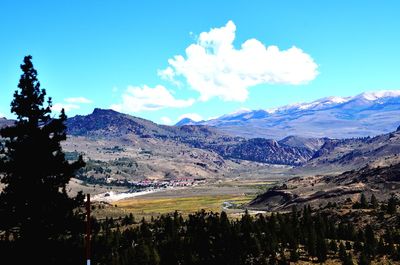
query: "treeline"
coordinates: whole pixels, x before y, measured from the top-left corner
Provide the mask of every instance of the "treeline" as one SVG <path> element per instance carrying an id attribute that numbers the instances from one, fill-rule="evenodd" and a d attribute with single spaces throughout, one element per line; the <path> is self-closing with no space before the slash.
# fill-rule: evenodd
<path id="1" fill-rule="evenodd" d="M 143 219 L 137 223 L 132 214 L 117 219 L 109 218 L 100 221 L 93 218 L 91 223 L 92 235 L 92 264 L 132 265 L 203 264 L 287 264 L 301 260 L 322 263 L 328 259 L 337 259 L 343 264 L 367 264 L 384 256 L 391 261 L 400 261 L 400 215 L 386 215 L 387 220 L 394 220 L 393 225 L 383 222 L 378 225 L 368 224 L 360 228 L 347 216 L 342 216 L 331 210 L 312 210 L 309 206 L 299 210 L 295 208 L 288 214 L 273 213 L 267 216 L 262 214 L 252 215 L 246 212 L 239 219 L 231 220 L 225 212 L 217 213 L 201 211 L 184 217 L 177 212 L 146 221 Z M 54 264 L 78 264 L 84 262 L 84 254 L 83 233 L 79 236 L 64 237 L 45 245 L 51 255 L 57 259 Z M 0 251 L 6 260 L 20 254 L 15 252 L 18 242 L 2 234 L 0 242 Z M 39 251 L 48 251 L 39 247 Z"/>
<path id="2" fill-rule="evenodd" d="M 376 209 L 380 206 L 379 205 L 378 201 L 374 194 L 372 194 L 369 203 L 367 200 L 366 196 L 362 193 L 360 197 L 360 200 L 355 202 L 352 207 L 354 209 Z M 381 209 L 380 213 L 381 215 L 385 213 L 390 214 L 395 214 L 398 202 L 398 201 L 394 195 L 392 195 L 388 200 L 387 204 L 382 204 L 380 205 Z"/>
<path id="3" fill-rule="evenodd" d="M 261 214 L 254 216 L 245 213 L 239 220 L 230 220 L 225 212 L 219 213 L 201 211 L 190 215 L 186 219 L 177 213 L 165 215 L 148 222 L 143 220 L 137 224 L 131 225 L 133 221 L 132 217 L 126 217 L 120 220 L 108 219 L 102 222 L 94 221 L 93 254 L 93 264 L 112 264 L 116 265 L 135 264 L 249 264 L 288 264 L 302 259 L 323 262 L 330 258 L 338 259 L 344 264 L 353 264 L 353 260 L 360 264 L 370 264 L 371 260 L 384 256 L 392 260 L 400 260 L 400 234 L 399 223 L 394 226 L 378 230 L 369 224 L 364 227 L 356 227 L 352 221 L 344 220 L 328 211 L 317 211 L 313 213 L 310 207 L 306 207 L 300 211 L 294 210 L 287 214 L 272 213 L 269 217 Z"/>

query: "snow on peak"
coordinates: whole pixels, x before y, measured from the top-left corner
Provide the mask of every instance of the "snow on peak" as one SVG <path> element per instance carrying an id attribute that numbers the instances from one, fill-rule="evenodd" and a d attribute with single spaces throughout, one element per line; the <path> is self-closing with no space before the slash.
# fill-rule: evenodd
<path id="1" fill-rule="evenodd" d="M 330 105 L 342 104 L 351 100 L 360 98 L 365 100 L 372 101 L 377 100 L 383 98 L 396 97 L 400 97 L 400 90 L 380 90 L 382 91 L 369 92 L 365 92 L 356 96 L 344 97 L 333 96 L 320 99 L 311 102 L 303 103 L 296 103 L 276 108 L 270 109 L 265 110 L 271 114 L 273 113 L 286 111 L 291 110 L 299 110 L 318 109 L 326 107 Z"/>
<path id="2" fill-rule="evenodd" d="M 392 97 L 400 97 L 400 90 L 380 90 L 382 91 L 369 92 L 365 92 L 355 97 L 358 98 L 362 98 L 367 100 L 372 101 L 383 98 Z"/>
<path id="3" fill-rule="evenodd" d="M 373 101 L 384 98 L 396 97 L 400 97 L 400 90 L 383 90 L 372 92 L 365 92 L 355 96 L 344 97 L 334 96 L 327 97 L 316 100 L 311 102 L 297 103 L 292 104 L 279 107 L 272 108 L 260 110 L 269 114 L 282 113 L 286 113 L 292 111 L 315 110 L 322 110 L 320 109 L 335 107 L 335 105 L 339 105 L 356 99 L 363 99 L 369 101 Z M 258 110 L 252 110 L 245 108 L 241 108 L 233 112 L 217 117 L 211 118 L 208 120 L 229 119 L 244 114 L 249 114 L 242 117 L 246 119 L 252 118 L 252 114 Z"/>
<path id="4" fill-rule="evenodd" d="M 348 97 L 344 98 L 344 97 L 331 96 L 333 97 L 329 97 L 325 98 L 327 102 L 329 101 L 331 103 L 336 103 L 338 104 L 347 102 L 350 98 Z"/>
<path id="5" fill-rule="evenodd" d="M 240 108 L 235 111 L 229 114 L 230 115 L 238 115 L 250 112 L 253 110 L 246 108 Z"/>
<path id="6" fill-rule="evenodd" d="M 331 96 L 333 97 L 328 97 L 306 103 L 296 103 L 277 108 L 267 109 L 266 111 L 271 114 L 273 113 L 286 111 L 291 110 L 304 110 L 318 108 L 324 107 L 330 105 L 339 104 L 344 103 L 350 100 L 352 98 L 346 97 L 339 97 Z"/>
<path id="7" fill-rule="evenodd" d="M 350 100 L 352 98 L 348 97 L 343 97 L 331 96 L 333 97 L 328 97 L 317 100 L 310 103 L 300 104 L 302 105 L 298 108 L 301 109 L 307 109 L 320 107 L 324 107 L 328 105 L 331 105 L 344 103 Z"/>
<path id="8" fill-rule="evenodd" d="M 222 116 L 217 117 L 217 119 L 233 117 L 236 116 L 247 113 L 252 112 L 252 110 L 247 108 L 240 108 L 230 113 L 222 115 Z"/>

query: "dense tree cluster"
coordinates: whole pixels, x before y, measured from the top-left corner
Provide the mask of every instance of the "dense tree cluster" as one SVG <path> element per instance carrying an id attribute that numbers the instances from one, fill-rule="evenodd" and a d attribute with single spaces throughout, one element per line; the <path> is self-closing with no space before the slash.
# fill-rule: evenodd
<path id="1" fill-rule="evenodd" d="M 225 212 L 217 213 L 201 211 L 190 215 L 186 218 L 177 213 L 162 216 L 149 222 L 143 220 L 134 226 L 132 217 L 127 216 L 119 220 L 109 219 L 99 223 L 95 220 L 93 243 L 93 264 L 191 264 L 287 264 L 302 259 L 323 262 L 329 258 L 338 259 L 344 264 L 353 264 L 353 259 L 359 264 L 368 264 L 379 256 L 386 256 L 393 260 L 400 260 L 400 229 L 394 227 L 385 229 L 378 233 L 382 233 L 378 240 L 378 235 L 371 225 L 360 228 L 355 227 L 353 223 L 331 214 L 327 211 L 314 211 L 309 207 L 305 207 L 300 211 L 295 209 L 290 213 L 285 214 L 273 213 L 268 216 L 260 214 L 253 216 L 246 213 L 238 220 L 229 220 Z"/>
<path id="2" fill-rule="evenodd" d="M 353 205 L 353 208 L 356 209 L 377 209 L 378 207 L 378 201 L 374 194 L 371 195 L 369 203 L 364 193 L 361 193 L 360 200 L 355 202 Z"/>

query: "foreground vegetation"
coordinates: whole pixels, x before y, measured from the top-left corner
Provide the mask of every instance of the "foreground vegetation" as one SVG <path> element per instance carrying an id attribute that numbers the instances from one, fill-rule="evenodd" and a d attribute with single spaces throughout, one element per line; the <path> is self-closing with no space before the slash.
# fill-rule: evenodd
<path id="1" fill-rule="evenodd" d="M 162 215 L 149 221 L 142 219 L 139 223 L 131 213 L 124 218 L 97 220 L 92 218 L 92 264 L 104 264 L 123 265 L 128 264 L 159 265 L 166 264 L 282 264 L 297 263 L 358 264 L 397 264 L 400 260 L 400 216 L 397 211 L 392 212 L 388 201 L 373 209 L 355 209 L 342 214 L 341 209 L 331 205 L 322 209 L 314 210 L 307 206 L 300 210 L 294 209 L 289 213 L 272 213 L 268 215 L 258 214 L 254 216 L 247 213 L 234 220 L 229 218 L 225 212 L 217 213 L 202 210 L 184 217 L 178 212 Z M 60 260 L 51 264 L 78 264 L 84 262 L 82 253 L 84 253 L 83 234 L 77 236 L 60 238 L 50 249 Z M 0 242 L 0 251 L 5 260 L 16 256 L 19 242 L 3 236 Z M 368 217 L 369 222 L 359 225 L 357 219 Z"/>
<path id="2" fill-rule="evenodd" d="M 273 213 L 267 216 L 260 214 L 253 216 L 247 213 L 243 214 L 239 219 L 231 220 L 225 212 L 218 213 L 202 211 L 190 214 L 186 218 L 177 212 L 160 216 L 149 221 L 142 220 L 136 223 L 133 215 L 118 219 L 108 218 L 102 221 L 93 220 L 93 264 L 194 264 L 289 264 L 289 262 L 308 262 L 346 264 L 369 264 L 373 261 L 382 264 L 397 263 L 400 259 L 400 215 L 390 209 L 391 202 L 379 205 L 376 209 L 355 209 L 342 214 L 340 209 L 330 205 L 326 208 L 314 210 L 307 206 L 300 210 L 294 209 L 289 213 Z M 358 226 L 356 219 L 367 217 L 370 221 Z"/>
<path id="3" fill-rule="evenodd" d="M 70 263 L 78 253 L 74 251 L 77 246 L 83 224 L 83 214 L 77 210 L 83 204 L 83 193 L 71 198 L 67 193 L 66 186 L 77 170 L 85 165 L 80 155 L 75 161 L 67 162 L 60 143 L 66 139 L 66 129 L 65 122 L 67 118 L 63 109 L 58 118 L 51 115 L 52 101 L 51 97 L 46 98 L 46 91 L 40 87 L 40 83 L 37 77 L 37 72 L 32 65 L 32 56 L 26 56 L 21 66 L 22 74 L 11 104 L 11 112 L 15 114 L 17 118 L 14 126 L 7 127 L 0 130 L 0 135 L 4 140 L 0 145 L 0 178 L 2 185 L 0 196 L 0 252 L 3 260 L 7 261 L 11 264 L 23 264 L 29 259 L 30 263 L 51 264 Z"/>

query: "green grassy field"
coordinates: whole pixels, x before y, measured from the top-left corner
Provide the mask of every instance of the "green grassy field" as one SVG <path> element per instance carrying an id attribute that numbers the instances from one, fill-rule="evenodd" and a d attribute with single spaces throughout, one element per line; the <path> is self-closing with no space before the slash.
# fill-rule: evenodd
<path id="1" fill-rule="evenodd" d="M 126 213 L 131 213 L 135 216 L 156 216 L 162 214 L 170 213 L 176 210 L 184 215 L 187 215 L 202 209 L 209 211 L 219 212 L 222 211 L 222 206 L 223 202 L 228 201 L 238 205 L 249 202 L 254 196 L 242 195 L 210 195 L 208 196 L 199 196 L 179 198 L 164 198 L 160 199 L 156 198 L 137 198 L 115 202 L 115 204 Z"/>

